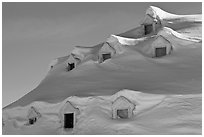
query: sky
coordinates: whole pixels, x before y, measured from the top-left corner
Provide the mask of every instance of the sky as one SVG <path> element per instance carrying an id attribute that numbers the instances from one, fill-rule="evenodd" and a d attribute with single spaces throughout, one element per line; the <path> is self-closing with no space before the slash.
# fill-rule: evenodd
<path id="1" fill-rule="evenodd" d="M 157 6 L 169 12 L 179 14 L 202 14 L 202 3 L 154 3 L 140 3 L 136 2 L 132 3 L 81 3 L 80 2 L 76 3 L 30 3 L 32 2 L 25 3 L 15 2 L 17 3 L 10 2 L 8 3 L 4 2 L 2 6 L 2 103 L 3 107 L 15 101 L 36 87 L 46 75 L 49 63 L 55 58 L 67 55 L 70 53 L 74 46 L 93 46 L 106 40 L 110 34 L 116 34 L 121 33 L 138 26 L 140 21 L 143 17 L 147 8 L 151 5 Z"/>

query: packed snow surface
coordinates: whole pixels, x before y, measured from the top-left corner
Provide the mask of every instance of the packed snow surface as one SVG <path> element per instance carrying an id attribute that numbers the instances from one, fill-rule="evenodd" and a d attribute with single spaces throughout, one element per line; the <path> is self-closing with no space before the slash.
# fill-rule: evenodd
<path id="1" fill-rule="evenodd" d="M 201 111 L 202 103 L 202 98 L 201 94 L 175 95 L 171 95 L 149 94 L 136 91 L 127 90 L 123 90 L 110 96 L 79 97 L 73 96 L 66 99 L 60 103 L 52 104 L 47 103 L 43 102 L 35 102 L 25 107 L 17 107 L 12 109 L 8 111 L 4 111 L 4 113 L 7 117 L 6 116 L 7 120 L 3 129 L 3 134 L 201 134 L 202 118 Z M 73 130 L 64 130 L 61 125 L 58 116 L 59 111 L 62 106 L 66 101 L 70 101 L 76 107 L 80 109 L 80 115 L 77 116 L 77 124 Z M 113 101 L 119 96 L 123 96 L 127 98 L 132 102 L 136 104 L 136 108 L 133 112 L 134 116 L 129 119 L 112 119 L 112 111 L 111 106 Z M 33 125 L 28 126 L 24 125 L 26 121 L 25 117 L 30 106 L 36 106 L 42 115 L 42 117 Z"/>
<path id="2" fill-rule="evenodd" d="M 67 71 L 67 62 L 69 55 L 55 59 L 50 63 L 48 72 L 46 76 L 36 88 L 15 102 L 9 105 L 3 109 L 3 134 L 202 134 L 202 43 L 201 32 L 202 24 L 198 24 L 201 15 L 177 15 L 166 12 L 156 7 L 152 6 L 145 12 L 153 17 L 168 21 L 191 21 L 191 26 L 180 27 L 184 24 L 176 24 L 178 29 L 173 29 L 169 27 L 162 27 L 157 34 L 142 36 L 138 33 L 142 31 L 142 26 L 119 35 L 112 35 L 105 41 L 115 48 L 121 48 L 123 52 L 114 56 L 102 63 L 98 64 L 98 53 L 104 42 L 92 47 L 77 46 L 69 53 L 80 60 L 80 64 L 71 71 Z M 136 105 L 133 115 L 130 119 L 112 119 L 112 102 L 122 95 Z M 64 130 L 62 123 L 59 118 L 59 112 L 63 106 L 69 100 L 75 107 L 79 109 L 80 113 L 77 117 L 76 126 L 71 130 Z M 145 53 L 159 35 L 163 37 L 172 44 L 172 52 L 168 55 L 158 58 L 147 57 Z M 27 125 L 28 120 L 26 116 L 31 106 L 36 108 L 42 116 L 32 125 Z"/>

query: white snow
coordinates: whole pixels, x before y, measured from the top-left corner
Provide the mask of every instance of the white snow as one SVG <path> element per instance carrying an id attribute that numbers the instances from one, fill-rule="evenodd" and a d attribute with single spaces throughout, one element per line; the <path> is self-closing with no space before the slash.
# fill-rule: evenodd
<path id="1" fill-rule="evenodd" d="M 116 38 L 119 43 L 123 45 L 135 45 L 140 42 L 145 40 L 149 38 L 147 37 L 138 38 L 136 39 L 123 37 L 111 34 L 113 35 L 110 36 Z M 110 39 L 107 41 L 111 43 L 115 41 L 111 39 L 110 41 Z"/>
<path id="2" fill-rule="evenodd" d="M 19 107 L 11 109 L 8 111 L 4 111 L 4 115 L 8 115 L 5 125 L 3 129 L 3 134 L 201 134 L 201 129 L 202 124 L 201 120 L 202 116 L 201 117 L 202 98 L 201 94 L 177 95 L 172 95 L 148 94 L 136 91 L 127 90 L 123 90 L 111 96 L 78 97 L 74 96 L 66 99 L 63 102 L 55 104 L 50 104 L 42 102 L 36 102 L 25 107 Z M 75 128 L 71 130 L 66 131 L 61 127 L 60 120 L 57 116 L 63 104 L 68 100 L 74 104 L 80 110 L 80 114 L 77 118 L 77 122 Z M 112 111 L 111 107 L 112 103 L 115 99 L 121 95 L 124 96 L 133 102 L 136 102 L 136 107 L 133 113 L 133 117 L 129 119 L 112 119 Z M 43 116 L 33 125 L 29 126 L 21 124 L 27 122 L 23 118 L 30 105 L 36 105 Z"/>
<path id="3" fill-rule="evenodd" d="M 146 11 L 146 15 L 147 14 L 151 16 L 156 19 L 162 20 L 177 21 L 175 20 L 179 21 L 177 20 L 184 21 L 195 21 L 202 22 L 202 15 L 198 14 L 194 15 L 178 15 L 170 13 L 167 12 L 159 8 L 154 6 L 150 6 Z"/>
<path id="4" fill-rule="evenodd" d="M 77 55 L 75 56 L 82 60 L 88 55 L 90 54 L 93 48 L 91 47 L 87 47 L 75 46 L 71 53 L 75 55 Z"/>
<path id="5" fill-rule="evenodd" d="M 91 47 L 76 46 L 70 53 L 80 59 L 80 64 L 73 70 L 68 72 L 66 69 L 66 62 L 69 56 L 61 57 L 53 60 L 49 66 L 53 66 L 53 68 L 36 88 L 18 100 L 3 109 L 3 115 L 4 125 L 2 130 L 4 134 L 202 134 L 202 44 L 201 33 L 202 24 L 197 25 L 192 27 L 192 23 L 189 27 L 181 28 L 183 24 L 179 24 L 176 30 L 168 26 L 161 28 L 156 34 L 143 37 L 138 33 L 143 31 L 141 26 L 137 28 L 120 35 L 111 35 L 106 41 L 115 49 L 122 52 L 113 56 L 113 57 L 100 64 L 97 61 L 99 52 L 104 43 Z M 134 116 L 129 119 L 112 119 L 112 102 L 122 95 L 137 105 L 133 112 Z M 169 21 L 184 22 L 188 21 L 195 23 L 199 22 L 200 15 L 177 15 L 166 12 L 156 7 L 151 6 L 146 13 L 157 19 Z M 81 112 L 77 116 L 75 128 L 71 130 L 64 130 L 62 126 L 62 122 L 59 117 L 60 111 L 68 100 Z M 160 35 L 169 41 L 173 47 L 171 54 L 158 58 L 152 58 L 145 55 L 150 47 Z M 26 125 L 28 111 L 32 105 L 40 112 L 41 116 L 34 125 Z"/>
<path id="6" fill-rule="evenodd" d="M 183 41 L 189 42 L 187 43 L 191 44 L 195 42 L 201 42 L 202 39 L 198 37 L 191 37 L 184 34 L 181 34 L 175 31 L 170 28 L 166 27 L 163 27 L 162 30 L 159 31 L 157 35 L 161 35 L 166 38 L 168 39 L 169 37 L 173 37 L 175 38 L 171 41 L 177 41 L 174 39 L 179 39 L 183 42 L 180 43 L 186 43 Z"/>
<path id="7" fill-rule="evenodd" d="M 50 71 L 56 64 L 57 66 L 58 60 L 59 59 L 53 59 L 48 66 L 48 71 Z"/>

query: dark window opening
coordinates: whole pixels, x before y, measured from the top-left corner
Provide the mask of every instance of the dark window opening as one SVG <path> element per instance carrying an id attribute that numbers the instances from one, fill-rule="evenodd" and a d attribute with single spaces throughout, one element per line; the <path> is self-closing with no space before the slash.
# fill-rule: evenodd
<path id="1" fill-rule="evenodd" d="M 74 126 L 74 113 L 66 113 L 68 114 L 64 114 L 64 128 L 73 128 Z"/>
<path id="2" fill-rule="evenodd" d="M 153 25 L 151 24 L 147 25 L 144 26 L 145 31 L 145 35 L 150 34 L 153 30 Z"/>
<path id="3" fill-rule="evenodd" d="M 119 118 L 126 119 L 128 118 L 128 109 L 120 109 L 118 110 L 117 111 L 117 115 Z"/>
<path id="4" fill-rule="evenodd" d="M 34 124 L 37 120 L 37 118 L 31 118 L 33 119 L 29 119 L 29 123 L 30 125 Z"/>
<path id="5" fill-rule="evenodd" d="M 69 71 L 75 68 L 75 64 L 73 63 L 68 63 L 68 71 Z"/>
<path id="6" fill-rule="evenodd" d="M 111 53 L 105 53 L 107 54 L 102 54 L 102 60 L 104 61 L 110 58 L 111 58 Z"/>
<path id="7" fill-rule="evenodd" d="M 162 47 L 160 48 L 156 48 L 155 51 L 155 57 L 161 57 L 166 55 L 166 47 Z"/>

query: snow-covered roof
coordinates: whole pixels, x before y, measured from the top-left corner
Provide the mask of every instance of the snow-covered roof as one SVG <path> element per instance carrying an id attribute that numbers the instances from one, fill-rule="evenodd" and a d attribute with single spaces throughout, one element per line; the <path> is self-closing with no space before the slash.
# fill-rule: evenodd
<path id="1" fill-rule="evenodd" d="M 78 61 L 77 57 L 76 59 L 72 53 L 70 56 L 69 54 L 69 57 L 67 61 L 69 63 L 76 63 Z"/>
<path id="2" fill-rule="evenodd" d="M 41 115 L 37 110 L 37 109 L 32 106 L 28 111 L 28 113 L 27 117 L 30 118 L 34 118 L 42 116 Z"/>
<path id="3" fill-rule="evenodd" d="M 107 42 L 104 42 L 104 43 L 99 52 L 99 53 L 103 53 L 110 52 L 114 54 L 116 52 L 114 48 Z"/>
<path id="4" fill-rule="evenodd" d="M 119 96 L 116 100 L 114 100 L 113 104 L 112 102 L 113 106 L 114 107 L 116 107 L 119 108 L 117 107 L 121 108 L 127 107 L 131 106 L 134 110 L 135 104 L 132 102 L 127 98 L 123 96 Z"/>
<path id="5" fill-rule="evenodd" d="M 185 35 L 177 32 L 172 29 L 167 27 L 163 27 L 158 33 L 157 35 L 160 35 L 164 37 L 168 40 L 171 38 L 183 40 L 181 41 L 196 42 L 197 42 L 197 43 L 201 41 L 201 39 L 197 38 L 195 38 L 188 36 Z M 174 41 L 176 41 L 175 39 Z"/>
<path id="6" fill-rule="evenodd" d="M 78 111 L 78 107 L 77 109 L 70 101 L 67 101 L 62 107 L 60 110 L 62 112 L 73 112 Z"/>
<path id="7" fill-rule="evenodd" d="M 155 19 L 164 20 L 162 19 L 171 18 L 179 17 L 180 16 L 175 14 L 169 13 L 159 8 L 154 6 L 150 6 L 146 11 L 146 15 L 149 15 Z"/>
<path id="8" fill-rule="evenodd" d="M 186 21 L 195 22 L 202 22 L 202 16 L 201 14 L 189 15 L 178 15 L 170 13 L 165 11 L 160 8 L 154 6 L 150 6 L 146 11 L 146 15 L 148 15 L 152 17 L 154 19 L 156 19 L 162 21 L 178 22 Z"/>
<path id="9" fill-rule="evenodd" d="M 158 19 L 152 17 L 151 15 L 147 14 L 146 14 L 143 19 L 143 20 L 140 21 L 141 26 L 142 25 L 147 24 L 152 24 L 153 20 L 155 22 L 160 20 L 156 20 Z"/>
<path id="10" fill-rule="evenodd" d="M 118 40 L 118 42 L 122 44 L 123 45 L 136 45 L 137 43 L 145 40 L 149 38 L 147 37 L 138 38 L 136 39 L 123 37 L 115 35 L 111 35 L 111 37 L 113 37 Z"/>
<path id="11" fill-rule="evenodd" d="M 98 50 L 99 46 L 97 44 L 96 46 L 90 47 L 76 46 L 74 48 L 71 53 L 74 57 L 80 59 L 82 61 L 83 60 L 88 56 L 92 54 L 95 54 Z"/>

